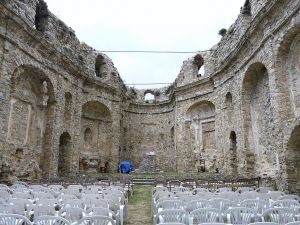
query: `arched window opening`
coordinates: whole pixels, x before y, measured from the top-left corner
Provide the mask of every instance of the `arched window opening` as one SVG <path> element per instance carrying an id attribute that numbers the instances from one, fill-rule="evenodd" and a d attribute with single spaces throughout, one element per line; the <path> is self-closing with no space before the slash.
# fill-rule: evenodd
<path id="1" fill-rule="evenodd" d="M 231 170 L 231 173 L 234 175 L 236 175 L 238 171 L 237 170 L 237 142 L 236 133 L 233 131 L 231 131 L 230 136 L 230 141 L 229 158 Z"/>
<path id="2" fill-rule="evenodd" d="M 154 101 L 155 99 L 155 95 L 153 93 L 147 92 L 146 94 L 145 92 L 144 99 L 146 101 Z"/>
<path id="3" fill-rule="evenodd" d="M 204 61 L 203 57 L 199 54 L 197 54 L 194 58 L 194 63 L 197 67 L 198 72 L 197 73 L 197 77 L 203 77 L 205 72 L 204 67 Z"/>
<path id="4" fill-rule="evenodd" d="M 231 109 L 232 107 L 232 95 L 229 91 L 226 95 L 225 100 L 225 107 Z"/>
<path id="5" fill-rule="evenodd" d="M 101 55 L 98 55 L 96 59 L 95 66 L 95 71 L 96 77 L 102 78 L 104 77 L 103 68 L 104 63 L 105 65 L 104 59 L 105 58 Z"/>
<path id="6" fill-rule="evenodd" d="M 36 7 L 35 24 L 35 28 L 39 31 L 43 33 L 47 30 L 48 23 L 49 17 L 49 13 L 47 3 L 42 0 L 41 0 L 37 3 Z"/>

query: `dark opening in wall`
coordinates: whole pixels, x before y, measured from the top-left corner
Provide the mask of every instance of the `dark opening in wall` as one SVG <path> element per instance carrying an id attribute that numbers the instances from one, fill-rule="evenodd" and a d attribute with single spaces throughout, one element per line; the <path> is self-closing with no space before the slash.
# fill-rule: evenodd
<path id="1" fill-rule="evenodd" d="M 205 72 L 204 67 L 204 61 L 203 57 L 199 54 L 197 54 L 194 58 L 194 63 L 197 67 L 198 70 L 197 77 L 203 77 Z"/>
<path id="2" fill-rule="evenodd" d="M 104 59 L 102 55 L 98 55 L 96 59 L 95 66 L 95 71 L 96 77 L 102 78 L 104 77 L 103 68 L 104 63 L 105 65 Z"/>
<path id="3" fill-rule="evenodd" d="M 47 29 L 49 17 L 49 13 L 47 3 L 42 0 L 39 0 L 39 1 L 36 6 L 35 24 L 36 29 L 41 32 L 44 33 Z"/>
<path id="4" fill-rule="evenodd" d="M 247 15 L 251 15 L 251 7 L 250 0 L 246 0 L 242 9 L 242 14 Z"/>
<path id="5" fill-rule="evenodd" d="M 23 158 L 23 149 L 21 148 L 17 148 L 15 154 L 15 156 L 18 162 L 20 162 L 21 158 Z"/>

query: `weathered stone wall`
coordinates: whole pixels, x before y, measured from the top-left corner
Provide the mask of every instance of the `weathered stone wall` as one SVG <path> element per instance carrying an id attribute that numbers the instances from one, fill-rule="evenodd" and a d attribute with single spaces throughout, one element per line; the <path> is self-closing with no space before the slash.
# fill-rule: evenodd
<path id="1" fill-rule="evenodd" d="M 159 169 L 166 171 L 196 171 L 203 166 L 209 171 L 215 171 L 217 167 L 221 173 L 251 177 L 258 176 L 273 178 L 279 188 L 299 192 L 300 188 L 299 156 L 299 118 L 300 112 L 299 93 L 300 81 L 299 76 L 300 4 L 299 0 L 254 0 L 246 1 L 237 19 L 218 43 L 208 51 L 200 52 L 184 62 L 177 78 L 171 86 L 159 89 L 139 90 L 125 86 L 111 60 L 105 55 L 78 41 L 73 30 L 49 12 L 42 1 L 32 0 L 23 1 L 15 0 L 11 1 L 5 0 L 0 3 L 0 144 L 2 158 L 0 164 L 2 176 L 4 170 L 11 175 L 25 178 L 65 176 L 80 172 L 98 172 L 101 166 L 115 172 L 119 160 L 131 160 L 136 168 L 140 167 L 147 153 L 154 151 Z M 147 93 L 153 94 L 154 100 L 144 100 Z M 201 67 L 205 67 L 205 74 L 199 74 Z"/>

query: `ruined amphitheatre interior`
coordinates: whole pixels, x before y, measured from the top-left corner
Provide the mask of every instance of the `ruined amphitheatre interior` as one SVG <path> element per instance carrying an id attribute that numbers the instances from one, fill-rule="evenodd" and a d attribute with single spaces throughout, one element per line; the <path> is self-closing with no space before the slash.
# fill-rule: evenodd
<path id="1" fill-rule="evenodd" d="M 172 172 L 197 172 L 204 160 L 206 171 L 213 171 L 217 168 L 225 175 L 271 178 L 276 184 L 277 189 L 300 193 L 300 7 L 300 0 L 247 0 L 236 20 L 219 42 L 209 50 L 199 53 L 183 62 L 180 72 L 172 85 L 163 88 L 142 90 L 126 87 L 112 61 L 104 54 L 95 50 L 91 47 L 79 42 L 73 30 L 49 11 L 44 0 L 0 0 L 0 138 L 0 178 L 11 176 L 29 180 L 31 179 L 73 176 L 80 173 L 99 172 L 99 167 L 104 167 L 112 173 L 117 171 L 119 161 L 128 160 L 141 170 L 145 169 L 143 163 L 147 161 L 148 153 L 154 152 L 160 170 Z M 155 99 L 148 101 L 143 97 L 148 93 L 154 94 Z M 205 67 L 205 74 L 199 75 L 200 67 Z"/>

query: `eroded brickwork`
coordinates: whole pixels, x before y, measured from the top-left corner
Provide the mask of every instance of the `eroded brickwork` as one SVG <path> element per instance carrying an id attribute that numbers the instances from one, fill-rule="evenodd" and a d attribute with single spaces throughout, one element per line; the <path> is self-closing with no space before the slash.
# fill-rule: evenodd
<path id="1" fill-rule="evenodd" d="M 215 171 L 217 167 L 222 174 L 255 177 L 271 177 L 276 183 L 279 189 L 287 189 L 293 192 L 300 192 L 300 164 L 299 160 L 300 142 L 300 90 L 300 17 L 298 0 L 252 0 L 246 1 L 237 19 L 218 43 L 209 50 L 184 61 L 177 78 L 171 86 L 159 89 L 136 90 L 125 86 L 112 61 L 105 55 L 78 41 L 74 31 L 48 11 L 47 6 L 42 0 L 3 0 L 0 4 L 0 143 L 1 156 L 0 165 L 2 180 L 14 176 L 25 179 L 75 175 L 79 173 L 95 173 L 101 171 L 116 171 L 119 160 L 130 160 L 136 168 L 144 168 L 145 157 L 154 154 L 157 162 L 158 169 L 165 171 L 197 171 L 205 166 L 206 171 Z M 154 95 L 154 100 L 145 100 L 144 96 L 149 93 Z M 198 74 L 202 66 L 206 69 L 204 74 Z"/>

